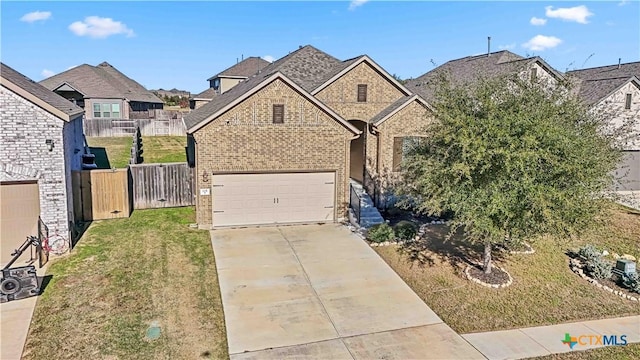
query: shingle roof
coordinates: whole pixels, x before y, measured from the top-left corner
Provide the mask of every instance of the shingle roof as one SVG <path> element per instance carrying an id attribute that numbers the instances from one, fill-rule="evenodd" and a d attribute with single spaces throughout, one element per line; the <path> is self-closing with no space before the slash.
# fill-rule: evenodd
<path id="1" fill-rule="evenodd" d="M 261 83 L 264 79 L 277 72 L 281 73 L 309 92 L 315 87 L 330 78 L 331 74 L 339 72 L 338 67 L 347 66 L 339 60 L 309 45 L 307 45 L 273 62 L 256 74 L 244 81 L 239 83 L 232 88 L 201 107 L 189 113 L 184 119 L 185 125 L 189 129 L 232 102 Z"/>
<path id="2" fill-rule="evenodd" d="M 434 100 L 435 94 L 435 90 L 434 86 L 441 75 L 446 74 L 453 83 L 458 85 L 467 84 L 471 84 L 481 77 L 489 78 L 511 74 L 516 72 L 531 62 L 535 61 L 539 61 L 544 64 L 544 61 L 538 57 L 525 58 L 516 54 L 505 50 L 492 53 L 488 57 L 487 54 L 465 57 L 460 59 L 452 60 L 430 71 L 415 79 L 409 80 L 405 85 L 409 90 L 420 95 L 428 101 Z M 554 72 L 556 71 L 549 67 L 550 71 Z"/>
<path id="3" fill-rule="evenodd" d="M 213 88 L 209 88 L 196 95 L 191 96 L 190 99 L 200 99 L 204 100 L 206 99 L 210 100 L 219 95 L 217 91 Z"/>
<path id="4" fill-rule="evenodd" d="M 640 78 L 640 62 L 635 62 L 617 65 L 613 65 L 570 71 L 566 74 L 580 80 L 577 82 L 578 94 L 587 104 L 592 105 L 600 101 L 631 79 L 634 76 Z"/>
<path id="5" fill-rule="evenodd" d="M 67 83 L 84 94 L 85 98 L 108 98 L 127 99 L 131 101 L 157 103 L 163 103 L 160 99 L 141 85 L 128 77 L 106 62 L 104 62 L 96 66 L 85 64 L 75 67 L 66 71 L 43 80 L 39 83 L 49 89 L 53 90 L 62 84 Z"/>
<path id="6" fill-rule="evenodd" d="M 0 63 L 1 67 L 0 72 L 1 77 L 7 80 L 60 111 L 72 117 L 76 115 L 82 114 L 84 110 L 61 96 L 51 91 L 45 87 L 35 82 L 3 63 Z"/>
<path id="7" fill-rule="evenodd" d="M 261 58 L 257 57 L 249 57 L 206 80 L 209 81 L 219 77 L 242 77 L 247 78 L 257 73 L 262 69 L 270 64 L 269 62 Z"/>
<path id="8" fill-rule="evenodd" d="M 390 105 L 372 118 L 369 122 L 374 124 L 376 123 L 394 111 L 398 108 L 404 105 L 409 99 L 413 97 L 414 96 L 404 96 L 399 99 Z"/>

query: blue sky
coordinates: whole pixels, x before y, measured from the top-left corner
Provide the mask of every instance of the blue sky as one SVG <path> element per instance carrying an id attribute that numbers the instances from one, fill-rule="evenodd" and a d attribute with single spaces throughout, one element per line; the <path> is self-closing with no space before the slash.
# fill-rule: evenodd
<path id="1" fill-rule="evenodd" d="M 620 0 L 604 1 L 462 2 L 408 1 L 403 2 L 358 0 L 354 1 L 258 2 L 182 1 L 90 2 L 1 2 L 0 60 L 36 81 L 83 63 L 95 65 L 105 60 L 147 88 L 176 88 L 198 93 L 208 87 L 206 79 L 232 65 L 241 57 L 254 56 L 277 59 L 303 45 L 310 44 L 340 59 L 366 54 L 390 72 L 405 78 L 416 77 L 449 60 L 487 52 L 487 36 L 491 36 L 491 50 L 507 49 L 521 55 L 539 55 L 560 71 L 605 65 L 640 60 L 640 2 Z"/>

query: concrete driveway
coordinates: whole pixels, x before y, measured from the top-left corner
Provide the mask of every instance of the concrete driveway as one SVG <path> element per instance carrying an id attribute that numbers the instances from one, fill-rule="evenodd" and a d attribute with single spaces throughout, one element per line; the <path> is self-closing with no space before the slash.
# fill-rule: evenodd
<path id="1" fill-rule="evenodd" d="M 367 244 L 342 226 L 335 224 L 213 230 L 211 234 L 221 291 L 231 359 L 281 359 L 285 358 L 372 359 L 484 358 L 479 352 L 446 325 L 398 276 Z"/>

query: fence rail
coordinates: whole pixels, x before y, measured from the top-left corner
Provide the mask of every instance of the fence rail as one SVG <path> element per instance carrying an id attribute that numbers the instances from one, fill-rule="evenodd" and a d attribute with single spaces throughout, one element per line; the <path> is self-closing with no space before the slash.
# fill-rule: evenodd
<path id="1" fill-rule="evenodd" d="M 359 195 L 357 193 L 354 187 L 350 183 L 350 194 L 349 205 L 352 210 L 353 208 L 354 215 L 356 218 L 358 224 L 360 224 L 361 216 L 361 199 Z"/>
<path id="2" fill-rule="evenodd" d="M 133 203 L 134 209 L 140 209 L 174 207 L 189 206 L 195 204 L 194 196 L 193 169 L 189 167 L 187 163 L 168 163 L 164 164 L 129 164 L 132 180 Z"/>

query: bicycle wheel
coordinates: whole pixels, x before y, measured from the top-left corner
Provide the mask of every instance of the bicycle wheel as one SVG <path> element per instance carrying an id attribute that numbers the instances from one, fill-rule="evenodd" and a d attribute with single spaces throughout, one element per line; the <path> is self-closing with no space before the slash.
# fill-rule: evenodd
<path id="1" fill-rule="evenodd" d="M 56 255 L 60 255 L 65 253 L 69 250 L 69 245 L 66 239 L 61 236 L 57 234 L 47 238 L 48 248 L 50 252 Z"/>

